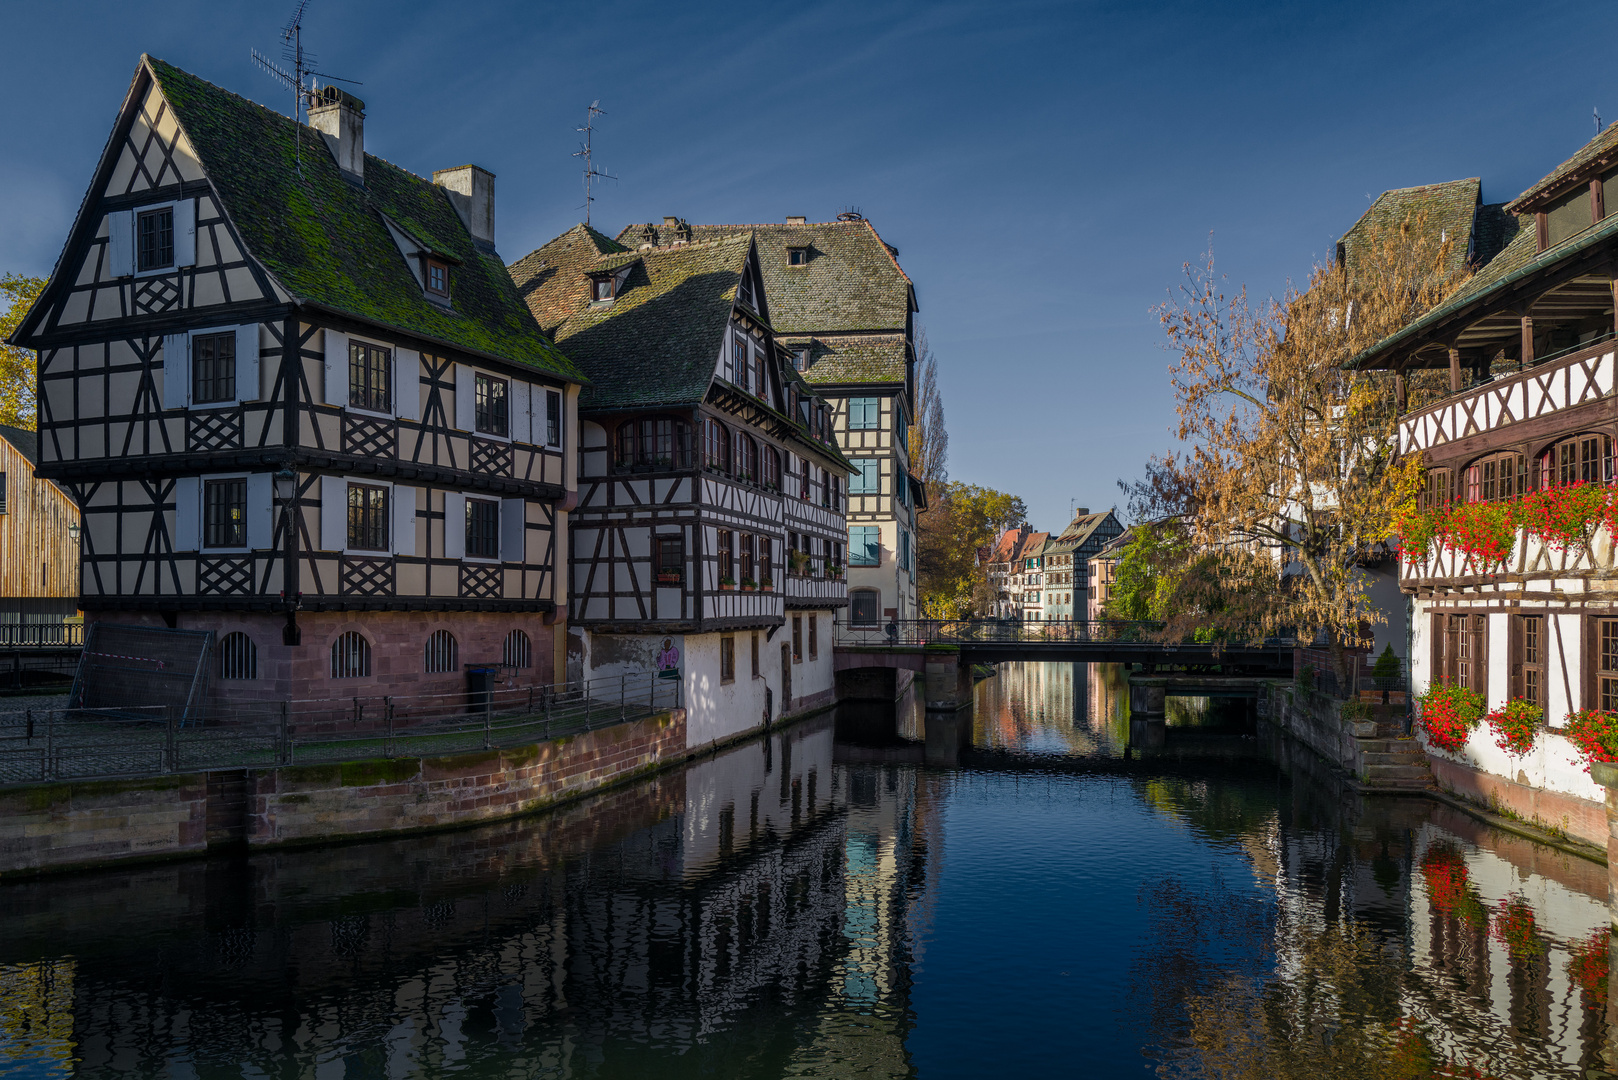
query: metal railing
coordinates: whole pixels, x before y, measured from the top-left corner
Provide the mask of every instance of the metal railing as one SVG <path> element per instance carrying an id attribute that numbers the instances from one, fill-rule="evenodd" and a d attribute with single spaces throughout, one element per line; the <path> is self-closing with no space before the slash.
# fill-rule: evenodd
<path id="1" fill-rule="evenodd" d="M 1043 622 L 989 619 L 955 620 L 890 620 L 865 625 L 838 621 L 834 631 L 834 644 L 852 647 L 913 646 L 934 644 L 1067 643 L 1138 643 L 1144 645 L 1210 645 L 1213 641 L 1200 641 L 1194 636 L 1170 642 L 1162 639 L 1165 623 L 1148 621 L 1081 620 Z M 1276 639 L 1263 642 L 1265 648 L 1291 647 L 1291 640 Z M 1228 644 L 1233 648 L 1249 647 L 1253 643 L 1232 639 Z"/>
<path id="2" fill-rule="evenodd" d="M 206 710 L 188 722 L 177 708 L 158 707 L 142 710 L 25 710 L 0 713 L 0 786 L 90 778 L 140 777 L 218 769 L 251 769 L 389 758 L 436 756 L 473 750 L 523 746 L 657 715 L 680 705 L 680 682 L 649 672 L 536 687 L 426 695 L 378 695 L 324 700 L 270 701 Z"/>
<path id="3" fill-rule="evenodd" d="M 80 623 L 57 623 L 0 623 L 0 648 L 63 648 L 82 647 L 84 638 L 84 625 Z"/>

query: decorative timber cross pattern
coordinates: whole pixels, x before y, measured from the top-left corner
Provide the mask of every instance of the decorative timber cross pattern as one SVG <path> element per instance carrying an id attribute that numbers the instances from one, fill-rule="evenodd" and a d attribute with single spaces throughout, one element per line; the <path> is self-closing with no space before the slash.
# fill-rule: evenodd
<path id="1" fill-rule="evenodd" d="M 1567 360 L 1543 370 L 1532 370 L 1484 387 L 1465 396 L 1440 403 L 1403 421 L 1401 440 L 1406 451 L 1432 448 L 1473 435 L 1599 400 L 1613 392 L 1615 381 L 1614 354 L 1610 352 Z"/>
<path id="2" fill-rule="evenodd" d="M 198 574 L 198 591 L 205 595 L 235 595 L 252 593 L 253 556 L 214 556 L 199 559 Z"/>
<path id="3" fill-rule="evenodd" d="M 342 562 L 340 589 L 343 595 L 391 595 L 394 591 L 394 564 L 391 559 L 366 558 L 346 556 Z"/>
<path id="4" fill-rule="evenodd" d="M 396 453 L 396 426 L 394 421 L 361 416 L 350 413 L 345 415 L 343 449 L 345 453 L 369 457 L 392 458 Z"/>
<path id="5" fill-rule="evenodd" d="M 496 566 L 468 564 L 463 563 L 460 568 L 460 597 L 469 599 L 500 598 L 502 594 L 502 569 Z"/>
<path id="6" fill-rule="evenodd" d="M 512 469 L 512 451 L 508 444 L 473 438 L 470 442 L 470 463 L 472 471 L 510 476 Z"/>
<path id="7" fill-rule="evenodd" d="M 189 450 L 195 451 L 240 449 L 242 445 L 242 415 L 239 409 L 191 412 L 187 414 L 187 446 Z"/>

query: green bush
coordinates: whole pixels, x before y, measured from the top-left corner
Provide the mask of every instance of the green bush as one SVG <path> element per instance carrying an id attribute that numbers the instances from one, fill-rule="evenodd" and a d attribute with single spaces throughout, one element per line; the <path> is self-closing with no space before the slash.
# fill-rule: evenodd
<path id="1" fill-rule="evenodd" d="M 1372 671 L 1373 678 L 1379 681 L 1384 680 L 1397 680 L 1401 674 L 1401 665 L 1398 657 L 1393 653 L 1391 645 L 1387 645 L 1374 664 Z"/>

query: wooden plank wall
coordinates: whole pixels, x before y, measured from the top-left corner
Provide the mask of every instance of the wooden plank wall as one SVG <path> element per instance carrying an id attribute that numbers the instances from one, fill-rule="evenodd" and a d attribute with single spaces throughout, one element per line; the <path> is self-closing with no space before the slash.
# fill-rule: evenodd
<path id="1" fill-rule="evenodd" d="M 51 482 L 34 479 L 32 465 L 11 443 L 0 437 L 0 470 L 6 474 L 6 513 L 0 515 L 0 598 L 78 597 L 80 593 L 79 546 L 68 534 L 69 525 L 80 521 L 77 506 Z"/>

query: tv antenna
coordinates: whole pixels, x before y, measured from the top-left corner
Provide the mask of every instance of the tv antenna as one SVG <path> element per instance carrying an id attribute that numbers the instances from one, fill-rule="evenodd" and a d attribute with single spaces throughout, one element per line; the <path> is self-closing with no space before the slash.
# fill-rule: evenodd
<path id="1" fill-rule="evenodd" d="M 1599 114 L 1598 107 L 1592 109 L 1595 128 L 1598 136 L 1603 129 L 1602 119 Z"/>
<path id="2" fill-rule="evenodd" d="M 583 182 L 586 194 L 586 202 L 583 207 L 585 211 L 585 224 L 589 226 L 593 201 L 593 183 L 597 180 L 610 180 L 617 181 L 619 178 L 603 170 L 597 169 L 592 162 L 592 146 L 593 126 L 595 117 L 606 114 L 599 106 L 599 98 L 588 107 L 586 124 L 576 130 L 583 133 L 585 137 L 578 150 L 571 156 L 584 158 Z"/>
<path id="3" fill-rule="evenodd" d="M 345 79 L 312 70 L 315 57 L 303 47 L 301 37 L 302 25 L 310 0 L 299 0 L 297 7 L 281 33 L 282 49 L 282 60 L 293 67 L 291 73 L 255 49 L 251 49 L 251 58 L 257 66 L 293 93 L 293 107 L 291 115 L 295 122 L 301 122 L 309 106 L 318 104 L 320 99 L 318 79 L 361 85 L 358 81 Z M 295 151 L 301 176 L 301 132 L 295 131 Z"/>

